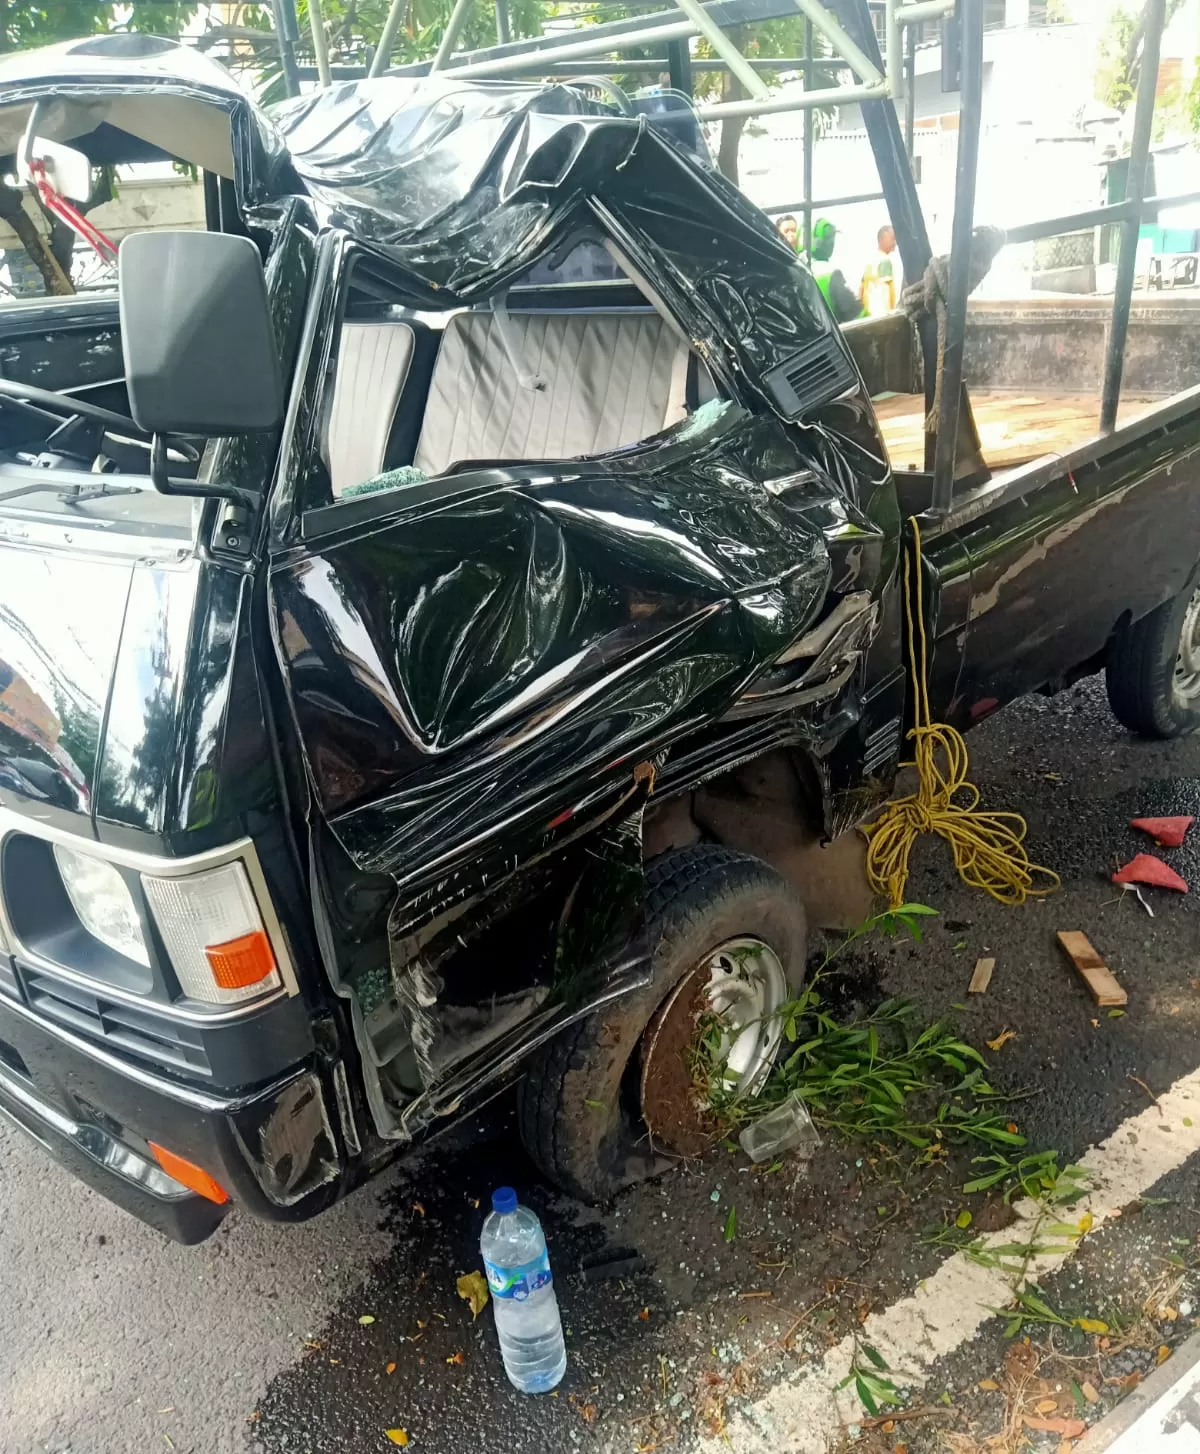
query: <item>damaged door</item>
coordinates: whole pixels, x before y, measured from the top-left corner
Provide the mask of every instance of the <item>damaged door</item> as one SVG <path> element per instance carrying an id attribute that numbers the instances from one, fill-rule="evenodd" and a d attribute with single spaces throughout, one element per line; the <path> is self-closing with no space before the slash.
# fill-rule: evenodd
<path id="1" fill-rule="evenodd" d="M 593 458 L 460 466 L 426 481 L 403 469 L 376 482 L 381 488 L 307 511 L 299 544 L 278 551 L 269 578 L 273 632 L 312 795 L 313 860 L 335 981 L 351 1001 L 364 1059 L 380 1072 L 372 1104 L 386 1134 L 406 1134 L 488 1084 L 543 1037 L 645 975 L 646 950 L 639 940 L 641 897 L 640 807 L 674 746 L 711 728 L 820 613 L 832 573 L 825 539 L 812 518 L 814 483 L 779 425 L 725 402 L 632 447 Z"/>

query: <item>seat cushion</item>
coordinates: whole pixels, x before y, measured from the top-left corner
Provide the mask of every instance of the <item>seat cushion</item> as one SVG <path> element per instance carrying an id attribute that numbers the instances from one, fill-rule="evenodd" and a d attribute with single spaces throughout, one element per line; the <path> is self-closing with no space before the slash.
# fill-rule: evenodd
<path id="1" fill-rule="evenodd" d="M 328 431 L 328 459 L 333 497 L 338 498 L 349 488 L 370 480 L 382 472 L 399 399 L 410 370 L 414 347 L 414 331 L 407 323 L 387 321 L 346 322 L 341 331 L 334 392 Z"/>
<path id="2" fill-rule="evenodd" d="M 656 313 L 511 313 L 507 348 L 497 317 L 488 311 L 457 314 L 447 324 L 435 366 L 414 464 L 432 476 L 460 461 L 550 459 L 602 453 L 635 443 L 684 418 L 688 348 L 684 340 Z M 516 353 L 522 372 L 541 381 L 541 389 L 522 385 L 510 349 Z"/>

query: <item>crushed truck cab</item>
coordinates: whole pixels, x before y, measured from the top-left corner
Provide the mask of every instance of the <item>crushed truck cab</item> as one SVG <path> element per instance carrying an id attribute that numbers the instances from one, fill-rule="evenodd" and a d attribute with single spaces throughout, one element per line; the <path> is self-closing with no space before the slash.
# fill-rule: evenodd
<path id="1" fill-rule="evenodd" d="M 312 1216 L 408 1148 L 519 1082 L 521 1131 L 541 1168 L 575 1193 L 598 1198 L 661 1166 L 651 1141 L 686 1143 L 678 1065 L 698 1012 L 716 1008 L 747 1086 L 767 1071 L 779 1035 L 772 1014 L 798 984 L 830 851 L 890 795 L 905 731 L 904 518 L 924 508 L 917 474 L 898 488 L 870 398 L 916 368 L 892 318 L 839 330 L 810 274 L 754 207 L 710 166 L 692 114 L 629 115 L 576 89 L 434 79 L 352 82 L 260 113 L 216 65 L 169 43 L 114 36 L 7 58 L 0 67 L 0 136 L 15 150 L 29 130 L 92 161 L 171 157 L 203 170 L 208 234 L 140 235 L 122 246 L 119 293 L 17 305 L 0 322 L 0 1109 L 86 1180 L 173 1236 L 197 1240 L 234 1205 L 281 1220 Z M 986 512 L 928 531 L 930 630 L 938 704 L 953 717 L 1095 666 L 1114 630 L 1180 597 L 1197 561 L 1190 403 L 1186 469 L 1171 476 L 1183 516 L 1153 541 L 1167 568 L 1127 601 L 1116 578 L 1077 607 L 1056 646 L 1016 612 L 995 679 L 967 644 L 973 614 L 991 631 L 1011 573 L 972 602 L 972 577 L 1016 530 L 1007 495 L 1004 531 L 980 547 Z M 1116 491 L 1142 513 L 1166 461 L 1133 441 Z M 1056 543 L 1095 517 L 1055 492 Z"/>

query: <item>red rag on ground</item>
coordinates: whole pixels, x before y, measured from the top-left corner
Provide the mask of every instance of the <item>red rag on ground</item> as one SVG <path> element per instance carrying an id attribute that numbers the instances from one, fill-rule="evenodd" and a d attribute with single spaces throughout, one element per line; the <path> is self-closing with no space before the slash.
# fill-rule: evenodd
<path id="1" fill-rule="evenodd" d="M 1119 884 L 1143 884 L 1176 890 L 1185 894 L 1189 892 L 1188 884 L 1175 870 L 1158 858 L 1147 854 L 1139 854 L 1120 870 L 1112 875 L 1112 882 Z"/>
<path id="2" fill-rule="evenodd" d="M 1175 847 L 1181 846 L 1191 825 L 1195 821 L 1193 816 L 1177 816 L 1158 818 L 1136 818 L 1130 822 L 1130 826 L 1143 831 L 1153 837 L 1160 846 Z"/>

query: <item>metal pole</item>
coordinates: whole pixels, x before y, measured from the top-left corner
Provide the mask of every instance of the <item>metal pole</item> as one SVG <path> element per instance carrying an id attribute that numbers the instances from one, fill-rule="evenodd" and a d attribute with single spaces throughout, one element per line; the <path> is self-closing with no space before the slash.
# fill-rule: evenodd
<path id="1" fill-rule="evenodd" d="M 621 74 L 672 75 L 671 50 L 683 46 L 686 67 L 682 72 L 723 74 L 729 71 L 728 63 L 719 58 L 695 58 L 686 52 L 686 39 L 667 43 L 664 54 L 656 58 L 621 56 L 616 62 L 600 55 L 592 60 L 554 61 L 552 52 L 545 52 L 539 65 L 526 66 L 523 73 L 527 75 L 543 74 L 558 77 L 591 77 L 598 74 L 607 75 L 618 69 Z M 774 71 L 801 70 L 804 64 L 802 57 L 780 58 L 746 57 L 747 61 L 757 69 Z M 333 65 L 331 69 L 335 79 L 359 78 L 367 74 L 364 67 L 354 68 Z M 425 71 L 411 70 L 407 67 L 392 67 L 397 74 L 413 76 L 429 73 L 427 63 Z M 462 67 L 452 63 L 444 70 L 458 72 Z M 301 66 L 300 71 L 303 79 L 306 68 Z M 635 44 L 635 37 L 629 40 L 629 44 Z M 315 79 L 315 70 L 309 69 Z"/>
<path id="2" fill-rule="evenodd" d="M 863 106 L 863 122 L 868 135 L 887 204 L 889 219 L 894 228 L 906 278 L 914 282 L 923 276 L 932 255 L 926 224 L 904 148 L 903 137 L 894 105 L 873 101 Z M 866 0 L 836 0 L 843 23 L 854 32 L 862 45 L 870 45 L 875 39 Z M 926 357 L 927 368 L 932 364 L 932 357 Z"/>
<path id="3" fill-rule="evenodd" d="M 1101 433 L 1111 432 L 1116 426 L 1120 397 L 1126 343 L 1135 278 L 1137 245 L 1141 221 L 1157 87 L 1162 33 L 1165 21 L 1165 0 L 1147 0 L 1142 53 L 1139 74 L 1125 198 L 1132 206 L 1132 214 L 1121 227 L 1113 307 L 1106 353 L 1100 420 Z"/>
<path id="4" fill-rule="evenodd" d="M 324 89 L 329 88 L 332 82 L 325 25 L 320 0 L 308 0 L 308 14 L 313 44 L 314 56 L 320 87 Z"/>
<path id="5" fill-rule="evenodd" d="M 916 49 L 919 38 L 919 29 L 909 28 L 901 32 L 906 47 L 905 68 L 906 73 L 905 94 L 905 149 L 915 177 L 915 167 L 914 163 L 915 147 L 916 72 L 915 71 Z"/>
<path id="6" fill-rule="evenodd" d="M 474 51 L 457 53 L 450 64 L 457 70 L 477 62 L 492 61 L 535 52 L 543 65 L 566 46 L 574 46 L 583 35 L 597 39 L 608 36 L 612 51 L 641 44 L 649 34 L 652 38 L 660 26 L 678 21 L 678 11 L 671 9 L 590 25 L 577 25 L 573 29 L 510 41 L 506 46 L 490 46 Z M 708 0 L 704 8 L 717 23 L 726 28 L 735 25 L 756 23 L 795 15 L 794 0 Z M 427 60 L 387 66 L 388 70 L 403 76 L 428 75 L 431 62 Z M 770 66 L 778 66 L 778 61 L 772 60 Z M 591 54 L 604 53 L 599 48 Z"/>
<path id="7" fill-rule="evenodd" d="M 687 39 L 678 39 L 668 42 L 666 49 L 670 88 L 690 97 L 694 94 L 692 61 Z M 629 65 L 629 60 L 622 60 L 623 69 Z"/>
<path id="8" fill-rule="evenodd" d="M 1107 224 L 1123 223 L 1133 217 L 1135 209 L 1131 201 L 1104 205 L 1086 211 L 1016 226 L 1005 230 L 1006 246 L 1065 234 Z M 1157 195 L 1143 199 L 1142 206 L 1144 214 L 1164 208 L 1195 205 L 1200 202 L 1200 190 L 1186 193 Z"/>
<path id="9" fill-rule="evenodd" d="M 950 510 L 954 481 L 963 386 L 966 323 L 970 280 L 975 195 L 981 125 L 983 50 L 983 0 L 962 0 L 962 68 L 955 201 L 948 283 L 943 324 L 944 332 L 931 513 L 944 516 Z"/>
<path id="10" fill-rule="evenodd" d="M 296 47 L 299 37 L 298 25 L 293 0 L 271 0 L 272 15 L 280 56 L 285 89 L 289 97 L 300 95 L 300 85 L 296 57 Z"/>
<path id="11" fill-rule="evenodd" d="M 746 117 L 830 106 L 846 105 L 885 98 L 887 94 L 886 81 L 875 85 L 856 87 L 834 87 L 808 92 L 802 92 L 795 96 L 777 96 L 764 101 L 750 101 L 713 104 L 696 108 L 700 120 L 713 120 L 736 116 Z"/>
<path id="12" fill-rule="evenodd" d="M 498 44 L 507 44 L 511 38 L 511 29 L 508 0 L 495 0 L 496 35 Z"/>
<path id="13" fill-rule="evenodd" d="M 376 77 L 382 74 L 388 69 L 392 51 L 406 5 L 406 0 L 393 0 L 380 34 L 379 42 L 370 66 L 369 77 Z"/>
<path id="14" fill-rule="evenodd" d="M 812 234 L 813 212 L 812 202 L 815 131 L 815 116 L 811 108 L 804 112 L 803 147 L 803 202 L 802 206 L 803 244 L 806 256 L 811 264 L 812 254 Z M 806 15 L 804 24 L 805 36 L 805 87 L 811 84 L 814 55 L 814 29 L 812 21 Z"/>
<path id="15" fill-rule="evenodd" d="M 522 71 L 545 69 L 551 60 L 571 60 L 618 51 L 624 47 L 689 37 L 697 32 L 691 20 L 682 19 L 654 27 L 630 32 L 622 36 L 601 35 L 563 45 L 464 64 L 456 64 L 451 68 L 457 77 L 515 74 Z"/>
<path id="16" fill-rule="evenodd" d="M 885 11 L 885 70 L 890 92 L 894 100 L 901 100 L 904 94 L 904 80 L 902 32 L 897 19 L 898 0 L 886 0 Z"/>
<path id="17" fill-rule="evenodd" d="M 731 72 L 741 83 L 750 97 L 762 99 L 769 95 L 769 88 L 746 62 L 745 58 L 730 38 L 696 0 L 674 0 L 678 7 L 693 23 L 696 29 L 708 42 L 714 51 L 728 62 Z"/>
<path id="18" fill-rule="evenodd" d="M 875 100 L 862 106 L 862 115 L 886 201 L 889 220 L 894 229 L 906 279 L 913 281 L 923 277 L 932 255 L 926 224 L 895 108 L 889 101 Z M 937 368 L 937 328 L 935 318 L 923 313 L 918 320 L 926 410 L 932 409 Z M 834 0 L 843 23 L 864 47 L 878 46 L 866 0 Z M 933 468 L 933 436 L 926 434 L 925 470 Z"/>
<path id="19" fill-rule="evenodd" d="M 870 86 L 877 86 L 885 80 L 883 74 L 819 0 L 794 0 L 797 7 L 831 43 L 836 54 L 848 64 L 858 78 Z"/>
<path id="20" fill-rule="evenodd" d="M 957 0 L 921 0 L 921 3 L 900 5 L 897 10 L 897 23 L 904 27 L 920 23 L 925 20 L 935 19 L 954 9 Z"/>
<path id="21" fill-rule="evenodd" d="M 431 65 L 431 74 L 443 68 L 446 62 L 453 53 L 463 26 L 472 8 L 474 0 L 456 0 Z"/>
<path id="22" fill-rule="evenodd" d="M 837 207 L 842 207 L 884 201 L 884 194 L 878 191 L 869 193 L 854 194 L 818 199 L 811 199 L 809 204 L 814 212 L 819 212 Z M 760 209 L 769 216 L 778 216 L 782 214 L 802 212 L 806 204 L 802 198 L 800 201 L 783 204 L 773 204 Z"/>

